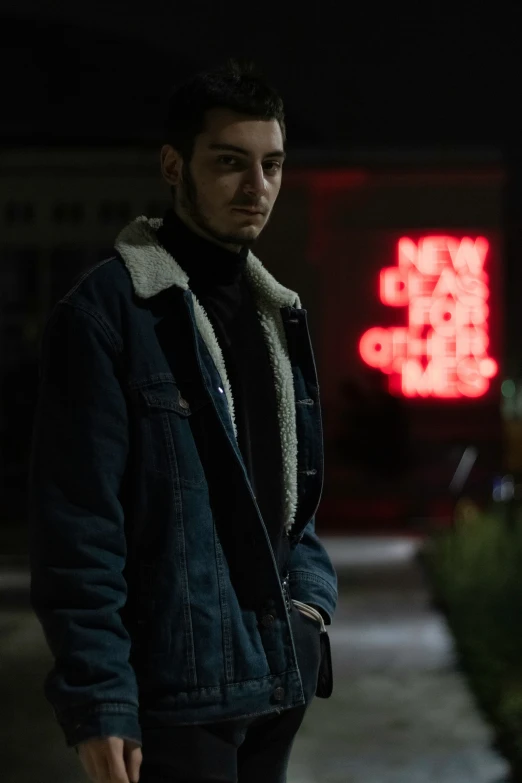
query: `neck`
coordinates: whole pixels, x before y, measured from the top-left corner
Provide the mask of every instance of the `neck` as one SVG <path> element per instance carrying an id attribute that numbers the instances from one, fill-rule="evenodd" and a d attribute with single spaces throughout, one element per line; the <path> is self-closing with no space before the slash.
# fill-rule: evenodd
<path id="1" fill-rule="evenodd" d="M 227 250 L 238 253 L 241 251 L 242 245 L 232 244 L 221 241 L 211 234 L 207 232 L 202 228 L 193 220 L 188 212 L 175 203 L 173 207 L 175 213 L 179 218 L 188 228 L 199 236 Z"/>

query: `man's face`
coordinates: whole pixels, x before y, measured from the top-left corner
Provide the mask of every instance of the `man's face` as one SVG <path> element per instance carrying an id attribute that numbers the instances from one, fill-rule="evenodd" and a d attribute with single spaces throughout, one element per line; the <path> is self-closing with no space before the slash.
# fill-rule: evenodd
<path id="1" fill-rule="evenodd" d="M 164 174 L 170 169 L 177 176 L 175 206 L 177 213 L 198 233 L 233 249 L 251 245 L 257 238 L 267 223 L 280 189 L 284 156 L 282 132 L 277 120 L 260 120 L 224 109 L 213 109 L 207 113 L 205 130 L 196 137 L 191 162 L 183 161 L 172 148 L 163 147 Z"/>

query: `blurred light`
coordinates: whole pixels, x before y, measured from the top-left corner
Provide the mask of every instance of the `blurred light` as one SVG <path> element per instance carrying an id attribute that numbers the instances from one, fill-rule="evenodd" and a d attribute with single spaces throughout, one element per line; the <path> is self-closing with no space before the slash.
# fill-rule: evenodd
<path id="1" fill-rule="evenodd" d="M 501 391 L 502 395 L 506 398 L 513 398 L 516 393 L 516 387 L 515 383 L 512 379 L 508 379 L 502 382 Z"/>
<path id="2" fill-rule="evenodd" d="M 486 378 L 490 378 L 495 376 L 498 372 L 498 365 L 496 361 L 491 358 L 485 358 L 480 361 L 479 366 L 481 375 Z"/>
<path id="3" fill-rule="evenodd" d="M 452 493 L 457 494 L 461 492 L 478 457 L 478 450 L 474 447 L 469 446 L 465 449 L 451 482 L 449 488 Z"/>
<path id="4" fill-rule="evenodd" d="M 493 492 L 493 500 L 497 502 L 505 502 L 513 499 L 515 495 L 515 488 L 514 477 L 511 475 L 506 475 L 496 479 L 494 483 Z"/>
<path id="5" fill-rule="evenodd" d="M 379 284 L 380 300 L 389 307 L 408 307 L 406 327 L 374 327 L 366 331 L 360 339 L 359 352 L 364 362 L 390 376 L 390 389 L 398 389 L 406 397 L 472 398 L 484 395 L 489 389 L 489 382 L 498 372 L 497 362 L 488 354 L 489 280 L 484 268 L 489 248 L 488 239 L 479 236 L 475 238 L 436 235 L 422 237 L 416 242 L 407 237 L 400 238 L 397 245 L 398 266 L 381 269 Z"/>

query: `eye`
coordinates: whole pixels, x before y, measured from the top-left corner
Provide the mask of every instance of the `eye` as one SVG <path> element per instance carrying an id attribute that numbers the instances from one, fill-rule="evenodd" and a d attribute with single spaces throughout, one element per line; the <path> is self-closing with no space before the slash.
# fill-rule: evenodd
<path id="1" fill-rule="evenodd" d="M 270 173 L 276 173 L 282 168 L 282 164 L 280 161 L 272 160 L 270 161 L 266 161 L 264 164 L 265 171 L 267 171 Z"/>
<path id="2" fill-rule="evenodd" d="M 219 156 L 218 161 L 219 163 L 229 167 L 237 165 L 238 161 L 239 160 L 235 157 L 231 155 L 221 155 L 223 156 Z"/>

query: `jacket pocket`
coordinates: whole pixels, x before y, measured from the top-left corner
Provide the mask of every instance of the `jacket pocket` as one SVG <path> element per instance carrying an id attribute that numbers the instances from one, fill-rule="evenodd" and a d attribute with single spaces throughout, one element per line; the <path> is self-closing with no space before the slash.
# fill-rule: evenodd
<path id="1" fill-rule="evenodd" d="M 296 599 L 292 599 L 294 606 L 304 615 L 310 619 L 314 620 L 318 624 L 318 628 L 323 632 L 325 631 L 325 624 L 322 615 L 313 607 Z"/>
<path id="2" fill-rule="evenodd" d="M 207 404 L 207 400 L 194 401 L 190 402 L 183 397 L 175 383 L 168 381 L 162 381 L 140 389 L 140 396 L 143 403 L 144 419 L 145 459 L 148 459 L 152 470 L 188 486 L 200 486 L 205 484 L 206 478 L 200 455 L 197 448 L 193 433 L 194 417 L 199 415 L 199 411 Z"/>
<path id="3" fill-rule="evenodd" d="M 312 620 L 316 621 L 318 625 L 320 648 L 320 656 L 315 695 L 321 698 L 330 698 L 333 688 L 333 674 L 330 642 L 329 638 L 322 615 L 313 607 L 296 599 L 292 599 L 294 606 L 305 616 Z"/>

